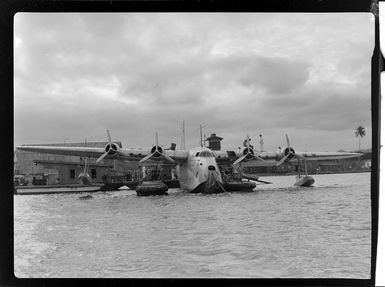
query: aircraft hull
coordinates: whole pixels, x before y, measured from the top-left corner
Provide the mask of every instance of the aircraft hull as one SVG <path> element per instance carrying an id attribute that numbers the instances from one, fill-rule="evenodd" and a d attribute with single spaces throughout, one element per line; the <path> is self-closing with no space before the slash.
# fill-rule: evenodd
<path id="1" fill-rule="evenodd" d="M 182 189 L 188 192 L 197 193 L 217 193 L 224 192 L 222 185 L 222 179 L 217 165 L 214 158 L 200 158 L 199 161 L 192 159 L 188 160 L 187 163 L 177 166 L 176 170 L 180 185 L 181 189 Z M 210 170 L 209 171 L 209 166 L 214 169 Z"/>
<path id="2" fill-rule="evenodd" d="M 207 194 L 222 193 L 226 191 L 221 187 L 219 183 L 210 184 L 210 182 L 208 181 L 206 181 L 197 186 L 196 188 L 189 192 L 194 193 L 200 193 Z"/>

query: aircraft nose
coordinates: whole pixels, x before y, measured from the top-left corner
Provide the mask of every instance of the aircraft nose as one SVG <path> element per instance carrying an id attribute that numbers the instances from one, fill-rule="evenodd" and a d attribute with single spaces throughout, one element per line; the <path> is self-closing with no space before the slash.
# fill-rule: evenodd
<path id="1" fill-rule="evenodd" d="M 213 171 L 217 170 L 216 169 L 215 166 L 211 165 L 209 165 L 208 168 L 208 170 Z"/>

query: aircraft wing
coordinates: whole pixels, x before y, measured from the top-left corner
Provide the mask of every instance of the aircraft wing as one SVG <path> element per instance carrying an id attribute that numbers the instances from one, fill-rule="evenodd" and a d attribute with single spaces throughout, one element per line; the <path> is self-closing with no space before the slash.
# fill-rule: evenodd
<path id="1" fill-rule="evenodd" d="M 109 153 L 107 153 L 105 148 L 87 147 L 74 147 L 52 146 L 31 146 L 24 145 L 16 147 L 16 149 L 31 152 L 53 154 L 73 156 L 100 158 L 102 157 L 107 159 L 122 160 L 138 161 L 142 159 L 151 153 L 151 149 L 126 149 L 120 148 Z M 186 160 L 188 156 L 188 152 L 181 150 L 166 150 L 161 152 L 175 161 L 180 162 Z"/>
<path id="2" fill-rule="evenodd" d="M 189 152 L 185 150 L 165 150 L 164 153 L 168 156 L 174 160 L 178 163 L 180 163 L 186 161 L 189 155 Z"/>
<path id="3" fill-rule="evenodd" d="M 299 159 L 304 159 L 308 161 L 336 160 L 349 159 L 362 157 L 363 153 L 343 152 L 295 152 L 292 148 L 287 148 L 280 152 L 263 152 L 253 151 L 253 154 L 245 148 L 242 152 L 233 153 L 236 159 L 233 164 L 236 164 L 242 161 L 253 161 L 256 165 L 261 166 L 268 166 L 279 165 L 285 162 L 295 162 Z M 221 158 L 219 155 L 222 155 L 222 159 L 230 159 L 224 152 L 220 152 L 215 156 Z"/>
<path id="4" fill-rule="evenodd" d="M 316 161 L 323 160 L 332 160 L 345 159 L 358 158 L 364 155 L 361 153 L 338 152 L 295 152 L 295 154 L 300 156 L 304 158 L 309 161 L 314 160 L 318 160 Z"/>
<path id="5" fill-rule="evenodd" d="M 299 152 L 295 151 L 294 154 L 307 160 L 330 160 L 341 159 L 358 158 L 364 155 L 362 153 L 344 152 Z M 282 152 L 281 154 L 277 152 L 256 152 L 257 155 L 263 159 L 268 160 L 275 160 L 283 156 Z"/>
<path id="6" fill-rule="evenodd" d="M 99 157 L 104 154 L 105 151 L 104 148 L 86 147 L 73 147 L 51 146 L 33 146 L 24 145 L 16 147 L 17 150 L 29 151 L 30 152 L 43 153 L 63 155 L 76 156 L 89 157 L 87 156 L 94 157 Z"/>

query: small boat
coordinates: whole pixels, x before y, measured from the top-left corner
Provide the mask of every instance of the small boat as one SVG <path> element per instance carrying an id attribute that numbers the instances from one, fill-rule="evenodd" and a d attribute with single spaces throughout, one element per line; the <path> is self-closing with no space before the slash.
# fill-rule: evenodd
<path id="1" fill-rule="evenodd" d="M 256 186 L 256 183 L 251 181 L 231 181 L 227 182 L 224 182 L 223 185 L 224 189 L 229 192 L 229 191 L 248 192 L 249 192 L 253 191 Z"/>
<path id="2" fill-rule="evenodd" d="M 159 180 L 149 180 L 147 181 L 143 181 L 138 185 L 135 187 L 138 196 L 163 195 L 167 195 L 168 187 L 163 181 Z"/>
<path id="3" fill-rule="evenodd" d="M 166 179 L 161 180 L 169 187 L 167 188 L 179 188 L 180 186 L 179 180 L 175 179 L 170 179 L 168 180 Z"/>
<path id="4" fill-rule="evenodd" d="M 76 184 L 78 185 L 51 185 L 29 186 L 16 186 L 15 189 L 15 194 L 25 195 L 42 194 L 68 193 L 89 192 L 95 192 L 100 191 L 103 184 L 86 185 L 82 185 Z"/>
<path id="5" fill-rule="evenodd" d="M 254 181 L 258 181 L 258 176 L 254 175 L 250 175 L 242 173 L 243 174 L 232 174 L 234 173 L 226 174 L 222 173 L 223 183 L 223 189 L 228 192 L 252 192 L 257 185 Z"/>
<path id="6" fill-rule="evenodd" d="M 179 188 L 180 186 L 179 180 L 175 179 L 171 179 L 167 180 L 168 179 L 162 179 L 162 181 L 166 184 L 168 188 Z M 130 188 L 131 189 L 136 189 L 140 182 L 141 181 L 135 180 L 133 181 L 126 181 L 122 182 L 121 186 L 126 186 Z"/>
<path id="7" fill-rule="evenodd" d="M 130 188 L 128 186 L 124 185 L 120 187 L 116 190 L 130 190 Z"/>

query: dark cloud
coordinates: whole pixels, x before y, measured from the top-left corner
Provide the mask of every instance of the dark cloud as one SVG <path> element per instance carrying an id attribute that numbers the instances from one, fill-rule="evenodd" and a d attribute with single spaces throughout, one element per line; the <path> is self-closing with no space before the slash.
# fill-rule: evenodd
<path id="1" fill-rule="evenodd" d="M 238 146 L 248 132 L 254 137 L 260 132 L 266 134 L 267 147 L 276 146 L 275 142 L 284 142 L 285 130 L 300 139 L 304 147 L 311 143 L 320 149 L 349 148 L 339 145 L 349 143 L 345 139 L 356 125 L 363 125 L 370 129 L 370 61 L 373 45 L 373 26 L 369 15 L 342 15 L 325 14 L 319 15 L 234 14 L 182 14 L 128 13 L 98 14 L 60 13 L 54 14 L 20 13 L 15 16 L 15 144 L 60 141 L 66 138 L 78 141 L 84 139 L 105 140 L 105 129 L 110 128 L 115 138 L 122 140 L 125 146 L 143 146 L 151 144 L 157 130 L 163 143 L 180 142 L 180 122 L 185 119 L 188 142 L 195 146 L 199 141 L 199 124 L 205 124 L 205 134 L 216 132 L 225 138 L 224 146 Z M 320 135 L 328 132 L 334 135 L 333 141 L 323 144 L 304 134 L 318 135 L 312 130 L 318 130 Z"/>
<path id="2" fill-rule="evenodd" d="M 308 65 L 300 61 L 297 61 L 279 58 L 274 58 L 260 57 L 251 62 L 249 68 L 241 75 L 240 80 L 241 83 L 247 86 L 257 86 L 261 85 L 266 89 L 268 93 L 289 93 L 303 85 L 308 78 L 309 74 L 307 70 Z"/>
<path id="3" fill-rule="evenodd" d="M 299 88 L 305 83 L 309 76 L 308 67 L 310 65 L 300 60 L 292 60 L 285 58 L 269 57 L 252 54 L 246 54 L 240 55 L 237 54 L 213 60 L 210 66 L 211 77 L 220 84 L 232 82 L 242 85 L 248 88 L 260 88 L 266 90 L 263 92 L 270 94 L 289 92 Z"/>
<path id="4" fill-rule="evenodd" d="M 334 131 L 342 130 L 347 127 L 361 124 L 366 126 L 370 126 L 371 122 L 369 89 L 363 95 L 356 85 L 346 84 L 339 84 L 332 82 L 324 82 L 317 85 L 313 85 L 302 90 L 298 94 L 294 95 L 289 94 L 278 98 L 267 98 L 263 104 L 267 112 L 262 112 L 267 118 L 270 113 L 282 115 L 268 122 L 270 127 L 279 126 L 283 128 L 288 127 L 294 127 L 317 130 Z"/>

